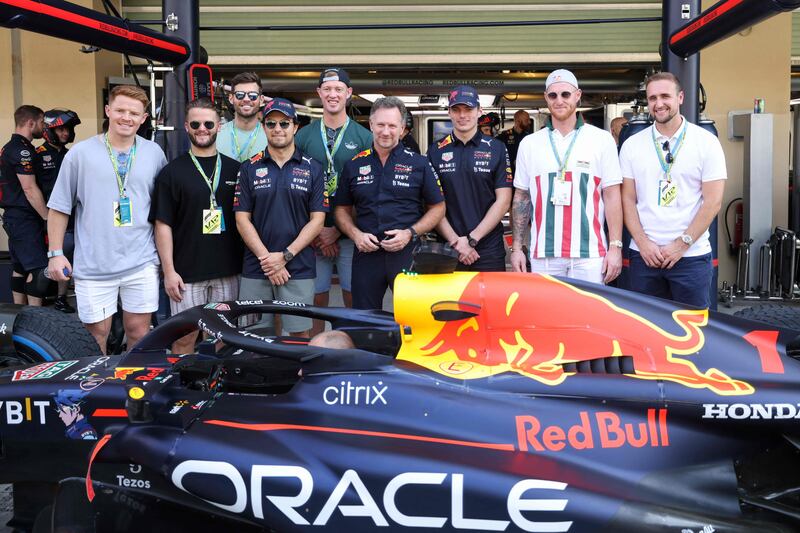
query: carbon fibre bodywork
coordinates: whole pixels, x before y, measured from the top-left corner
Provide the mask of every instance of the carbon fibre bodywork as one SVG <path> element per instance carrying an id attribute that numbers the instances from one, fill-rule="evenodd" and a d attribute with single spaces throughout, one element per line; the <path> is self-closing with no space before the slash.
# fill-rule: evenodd
<path id="1" fill-rule="evenodd" d="M 400 277 L 396 282 L 395 314 L 321 308 L 278 302 L 226 302 L 193 309 L 168 320 L 126 355 L 12 368 L 0 372 L 0 482 L 61 482 L 53 513 L 56 523 L 81 531 L 117 531 L 145 527 L 219 531 L 408 530 L 578 532 L 617 531 L 731 532 L 796 531 L 799 525 L 796 496 L 800 474 L 796 441 L 800 402 L 800 365 L 791 354 L 796 333 L 707 311 L 677 309 L 674 304 L 611 288 L 535 275 L 457 273 Z M 237 316 L 256 311 L 291 313 L 322 318 L 352 335 L 356 350 L 315 348 L 293 339 L 270 338 L 235 326 Z M 174 358 L 163 349 L 173 340 L 198 327 L 227 347 L 217 353 L 210 341 L 196 354 Z"/>

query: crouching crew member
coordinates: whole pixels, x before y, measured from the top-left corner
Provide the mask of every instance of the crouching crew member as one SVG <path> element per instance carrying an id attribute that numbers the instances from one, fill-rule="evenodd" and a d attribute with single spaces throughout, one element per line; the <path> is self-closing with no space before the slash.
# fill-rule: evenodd
<path id="1" fill-rule="evenodd" d="M 311 158 L 303 155 L 295 146 L 294 137 L 298 128 L 296 111 L 292 103 L 282 98 L 275 98 L 265 106 L 264 124 L 268 141 L 267 150 L 241 165 L 234 203 L 236 224 L 246 246 L 239 299 L 279 300 L 312 304 L 314 295 L 315 255 L 309 246 L 322 230 L 328 206 L 322 166 Z M 311 318 L 283 315 L 282 326 L 294 336 L 308 337 L 311 326 Z M 266 315 L 262 323 L 271 328 L 274 323 L 274 317 Z"/>
<path id="2" fill-rule="evenodd" d="M 506 148 L 501 142 L 478 132 L 478 121 L 481 111 L 477 91 L 471 86 L 460 86 L 450 91 L 449 113 L 453 126 L 453 132 L 440 141 L 432 143 L 428 150 L 428 157 L 441 180 L 447 208 L 446 215 L 437 226 L 438 234 L 459 253 L 459 270 L 486 271 L 505 271 L 505 249 L 501 219 L 508 210 L 511 202 L 513 180 Z"/>
<path id="3" fill-rule="evenodd" d="M 407 150 L 399 141 L 407 118 L 404 104 L 397 97 L 386 97 L 375 100 L 370 113 L 370 127 L 374 137 L 373 147 L 359 154 L 345 165 L 338 187 L 335 216 L 339 228 L 354 241 L 357 249 L 353 264 L 353 307 L 359 309 L 381 309 L 386 287 L 392 287 L 395 276 L 411 265 L 413 246 L 419 235 L 432 230 L 445 214 L 444 198 L 437 175 L 425 157 Z"/>
<path id="4" fill-rule="evenodd" d="M 11 287 L 14 304 L 41 305 L 44 294 L 38 290 L 35 278 L 39 271 L 47 266 L 47 250 L 45 242 L 45 226 L 48 214 L 43 194 L 37 182 L 37 172 L 41 172 L 40 160 L 31 140 L 42 138 L 44 113 L 40 108 L 29 105 L 22 105 L 14 112 L 15 132 L 0 152 L 0 176 L 1 182 L 0 207 L 4 207 L 3 226 L 8 236 L 8 241 L 13 270 L 11 281 Z"/>

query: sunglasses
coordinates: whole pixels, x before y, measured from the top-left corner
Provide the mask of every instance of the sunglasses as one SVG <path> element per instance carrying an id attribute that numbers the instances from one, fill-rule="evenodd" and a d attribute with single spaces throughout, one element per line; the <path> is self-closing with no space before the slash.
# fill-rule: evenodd
<path id="1" fill-rule="evenodd" d="M 192 130 L 196 130 L 200 129 L 201 125 L 205 127 L 209 131 L 214 129 L 216 127 L 216 123 L 213 121 L 202 121 L 204 122 L 196 121 L 192 121 L 188 123 Z"/>
<path id="2" fill-rule="evenodd" d="M 267 120 L 265 123 L 266 128 L 271 130 L 275 128 L 279 124 L 281 129 L 289 129 L 293 124 L 293 122 L 288 120 L 277 121 L 271 120 Z"/>
<path id="3" fill-rule="evenodd" d="M 242 91 L 234 91 L 234 95 L 237 100 L 244 100 L 246 95 L 250 101 L 256 101 L 260 97 L 260 93 L 255 91 L 248 92 Z"/>
<path id="4" fill-rule="evenodd" d="M 665 160 L 667 164 L 672 164 L 674 159 L 673 155 L 670 150 L 669 140 L 668 140 L 663 143 L 662 148 L 666 153 Z"/>
<path id="5" fill-rule="evenodd" d="M 573 92 L 568 91 L 564 91 L 560 93 L 554 92 L 550 92 L 546 94 L 547 98 L 552 101 L 554 101 L 558 98 L 559 94 L 563 100 L 567 100 L 572 96 Z"/>

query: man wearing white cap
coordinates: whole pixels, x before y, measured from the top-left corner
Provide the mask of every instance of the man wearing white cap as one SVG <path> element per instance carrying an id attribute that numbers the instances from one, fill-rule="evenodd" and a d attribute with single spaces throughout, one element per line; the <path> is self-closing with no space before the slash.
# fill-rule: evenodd
<path id="1" fill-rule="evenodd" d="M 533 272 L 564 276 L 599 283 L 608 283 L 620 274 L 622 263 L 621 251 L 622 213 L 620 187 L 622 179 L 615 143 L 610 133 L 586 123 L 576 111 L 582 94 L 573 72 L 561 69 L 551 72 L 546 81 L 544 95 L 551 115 L 546 127 L 524 138 L 519 147 L 514 181 L 515 191 L 512 207 L 513 242 L 510 260 L 513 271 L 526 272 L 526 258 L 522 251 L 523 235 L 531 223 L 530 259 Z M 604 230 L 604 221 L 608 226 L 608 240 Z"/>

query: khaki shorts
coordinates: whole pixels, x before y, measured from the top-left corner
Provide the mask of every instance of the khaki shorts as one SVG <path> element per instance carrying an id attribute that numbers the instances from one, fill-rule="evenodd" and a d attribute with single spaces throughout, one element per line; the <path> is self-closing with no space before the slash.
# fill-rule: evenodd
<path id="1" fill-rule="evenodd" d="M 314 279 L 290 280 L 285 284 L 280 286 L 274 286 L 266 279 L 256 279 L 242 278 L 239 293 L 239 300 L 256 300 L 260 299 L 266 301 L 278 300 L 290 302 L 298 302 L 313 305 L 314 291 Z M 282 315 L 282 328 L 289 332 L 302 332 L 311 329 L 312 323 L 310 318 L 288 315 Z M 258 326 L 274 327 L 274 318 L 272 314 L 264 314 Z"/>
<path id="2" fill-rule="evenodd" d="M 220 302 L 234 300 L 238 299 L 239 285 L 239 276 L 235 275 L 226 277 L 191 283 L 185 283 L 185 290 L 183 294 L 183 298 L 181 302 L 175 302 L 170 299 L 170 306 L 171 314 L 174 315 L 191 308 L 199 305 L 203 305 L 214 302 Z"/>

